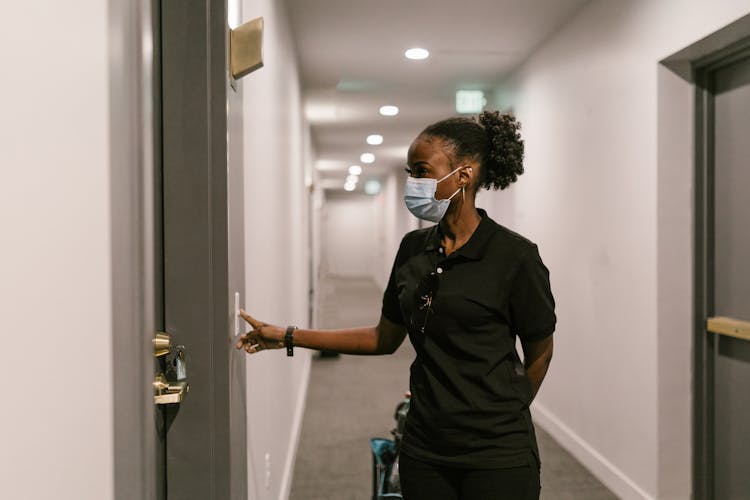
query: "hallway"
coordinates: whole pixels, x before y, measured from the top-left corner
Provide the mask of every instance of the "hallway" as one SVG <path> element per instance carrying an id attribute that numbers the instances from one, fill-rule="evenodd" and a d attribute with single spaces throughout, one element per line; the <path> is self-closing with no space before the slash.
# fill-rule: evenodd
<path id="1" fill-rule="evenodd" d="M 750 206 L 750 0 L 469 0 L 464 2 L 308 0 L 37 0 L 3 5 L 0 143 L 1 186 L 0 319 L 4 408 L 0 424 L 0 500 L 295 500 L 371 498 L 371 437 L 390 437 L 395 407 L 406 391 L 414 353 L 408 341 L 393 356 L 320 358 L 317 349 L 351 351 L 341 337 L 310 330 L 374 324 L 403 234 L 446 216 L 472 229 L 471 206 L 536 245 L 513 260 L 493 257 L 485 262 L 508 264 L 505 278 L 478 266 L 465 275 L 483 285 L 462 287 L 469 313 L 453 323 L 465 327 L 495 315 L 493 282 L 507 294 L 507 327 L 531 340 L 549 331 L 554 299 L 554 361 L 530 410 L 540 439 L 542 499 L 750 500 L 750 233 L 746 229 Z M 235 348 L 254 328 L 242 319 L 241 308 L 263 323 L 291 329 L 282 348 L 251 354 Z M 437 289 L 430 277 L 423 295 L 409 295 L 430 275 L 415 265 L 403 283 L 405 305 L 419 297 L 426 321 Z M 431 374 L 465 370 L 462 329 L 452 336 Z M 508 388 L 504 382 L 487 383 L 487 373 L 514 381 L 514 371 L 500 369 L 511 344 L 477 350 L 502 358 L 471 378 L 493 388 Z M 437 424 L 427 439 L 439 443 L 450 435 L 438 419 L 425 420 Z M 371 333 L 362 328 L 346 339 L 362 348 Z M 40 315 L 53 322 L 39 334 L 33 326 Z M 470 231 L 452 231 L 456 243 L 470 240 Z M 526 327 L 546 310 L 546 327 Z M 471 393 L 462 387 L 451 392 L 470 403 Z M 47 340 L 41 350 L 28 347 L 40 334 Z M 487 302 L 467 296 L 490 292 Z M 506 422 L 487 417 L 491 428 Z"/>
<path id="2" fill-rule="evenodd" d="M 390 437 L 390 430 L 394 427 L 393 410 L 408 385 L 408 371 L 414 352 L 407 339 L 394 355 L 373 357 L 342 356 L 337 358 L 313 357 L 306 406 L 292 484 L 290 500 L 366 500 L 371 496 L 371 461 L 368 444 L 370 437 Z M 617 498 L 537 425 L 540 452 L 542 456 L 542 500 L 606 500 Z M 381 292 L 373 282 L 363 279 L 326 276 L 321 279 L 320 326 L 326 329 L 377 323 L 380 310 Z M 554 378 L 554 364 L 550 376 Z"/>

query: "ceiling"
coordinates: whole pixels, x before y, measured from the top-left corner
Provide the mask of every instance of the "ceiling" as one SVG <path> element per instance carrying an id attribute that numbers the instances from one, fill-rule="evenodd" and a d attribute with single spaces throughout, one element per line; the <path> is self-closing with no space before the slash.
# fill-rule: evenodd
<path id="1" fill-rule="evenodd" d="M 440 119 L 455 115 L 455 91 L 459 89 L 484 90 L 491 104 L 493 89 L 515 68 L 580 9 L 589 0 L 469 0 L 453 1 L 423 0 L 286 0 L 299 61 L 306 117 L 311 125 L 318 169 L 324 187 L 342 189 L 348 166 L 355 164 L 363 166 L 363 179 L 382 177 L 390 169 L 404 167 L 408 145 L 425 126 Z M 422 47 L 430 50 L 430 58 L 421 61 L 407 60 L 403 52 L 410 47 Z M 378 109 L 387 103 L 400 107 L 399 115 L 392 117 L 379 116 Z M 383 145 L 369 146 L 365 140 L 370 133 L 384 136 Z M 372 152 L 377 160 L 368 166 L 358 159 L 363 152 Z"/>

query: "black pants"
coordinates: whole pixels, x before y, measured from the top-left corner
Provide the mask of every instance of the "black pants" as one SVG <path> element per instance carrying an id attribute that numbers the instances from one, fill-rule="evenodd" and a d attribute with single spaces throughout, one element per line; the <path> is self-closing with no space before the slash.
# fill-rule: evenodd
<path id="1" fill-rule="evenodd" d="M 399 458 L 399 469 L 402 493 L 404 500 L 538 500 L 540 492 L 540 476 L 536 464 L 502 469 L 460 469 L 428 464 L 407 456 L 402 453 Z"/>

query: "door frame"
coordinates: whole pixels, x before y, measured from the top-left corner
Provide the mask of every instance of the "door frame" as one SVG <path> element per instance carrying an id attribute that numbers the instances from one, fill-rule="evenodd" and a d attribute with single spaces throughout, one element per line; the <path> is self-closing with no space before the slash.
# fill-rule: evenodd
<path id="1" fill-rule="evenodd" d="M 110 105 L 109 133 L 110 159 L 112 306 L 112 344 L 113 372 L 108 376 L 113 400 L 114 428 L 113 442 L 114 464 L 114 495 L 115 499 L 157 499 L 154 427 L 155 423 L 152 382 L 153 376 L 154 294 L 153 135 L 152 80 L 154 75 L 151 51 L 145 45 L 153 36 L 150 0 L 108 0 L 108 23 L 110 41 L 108 49 Z"/>

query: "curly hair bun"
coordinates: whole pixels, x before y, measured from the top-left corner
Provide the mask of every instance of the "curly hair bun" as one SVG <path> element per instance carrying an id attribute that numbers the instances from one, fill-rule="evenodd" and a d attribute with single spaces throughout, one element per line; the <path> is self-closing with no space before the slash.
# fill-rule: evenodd
<path id="1" fill-rule="evenodd" d="M 483 172 L 480 178 L 480 186 L 488 189 L 504 189 L 517 180 L 518 176 L 523 174 L 524 143 L 520 135 L 521 125 L 512 114 L 506 113 L 502 114 L 497 111 L 484 111 L 477 117 L 477 121 L 484 129 L 487 136 L 488 148 L 483 156 L 482 161 Z"/>

